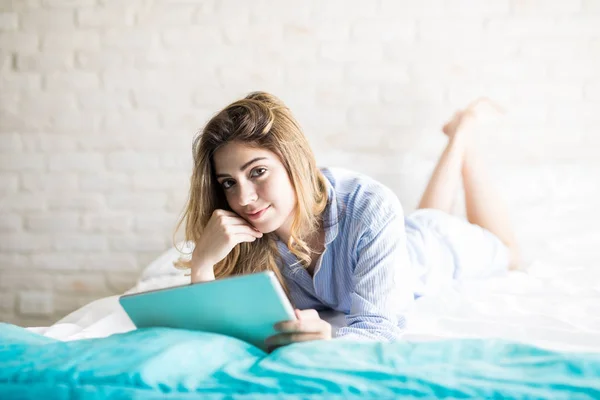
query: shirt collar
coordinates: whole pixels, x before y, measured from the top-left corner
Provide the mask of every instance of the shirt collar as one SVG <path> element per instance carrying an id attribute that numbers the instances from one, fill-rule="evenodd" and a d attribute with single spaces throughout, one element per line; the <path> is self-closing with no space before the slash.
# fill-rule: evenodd
<path id="1" fill-rule="evenodd" d="M 337 199 L 335 191 L 332 185 L 329 180 L 325 178 L 328 194 L 328 202 L 324 212 L 323 218 L 325 233 L 325 247 L 329 244 L 337 237 L 338 233 L 339 217 L 338 212 Z"/>

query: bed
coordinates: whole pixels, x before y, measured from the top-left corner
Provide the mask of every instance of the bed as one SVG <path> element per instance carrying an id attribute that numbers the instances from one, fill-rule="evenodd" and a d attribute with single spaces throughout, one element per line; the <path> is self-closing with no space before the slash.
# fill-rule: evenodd
<path id="1" fill-rule="evenodd" d="M 589 267 L 559 267 L 535 261 L 527 270 L 485 280 L 457 282 L 432 295 L 419 298 L 410 312 L 404 341 L 400 343 L 355 343 L 343 341 L 317 342 L 289 346 L 268 354 L 240 341 L 218 335 L 162 328 L 136 330 L 118 304 L 118 295 L 99 299 L 70 314 L 50 327 L 22 328 L 6 324 L 0 324 L 0 398 L 252 398 L 325 396 L 329 398 L 451 397 L 566 398 L 600 398 L 600 270 Z M 129 293 L 182 284 L 190 280 L 170 267 L 178 253 L 172 248 L 147 267 Z M 336 327 L 340 327 L 343 315 L 322 313 Z"/>

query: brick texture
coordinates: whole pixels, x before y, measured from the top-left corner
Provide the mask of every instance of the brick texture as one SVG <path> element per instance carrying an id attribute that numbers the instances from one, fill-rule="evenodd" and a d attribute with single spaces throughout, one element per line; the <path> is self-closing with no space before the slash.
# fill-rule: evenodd
<path id="1" fill-rule="evenodd" d="M 598 218 L 600 162 L 600 2 L 596 0 L 402 0 L 214 1 L 160 2 L 78 0 L 4 1 L 0 9 L 0 289 L 0 317 L 14 323 L 48 325 L 92 299 L 122 292 L 134 284 L 141 269 L 168 247 L 188 190 L 192 137 L 215 111 L 252 90 L 270 90 L 288 103 L 304 128 L 321 165 L 346 167 L 373 175 L 396 191 L 408 213 L 414 208 L 446 139 L 438 129 L 454 111 L 481 94 L 498 100 L 508 111 L 501 125 L 480 134 L 482 149 L 514 214 L 515 225 L 524 247 L 533 257 L 568 263 L 577 254 L 581 264 L 597 262 L 600 239 L 590 221 Z"/>

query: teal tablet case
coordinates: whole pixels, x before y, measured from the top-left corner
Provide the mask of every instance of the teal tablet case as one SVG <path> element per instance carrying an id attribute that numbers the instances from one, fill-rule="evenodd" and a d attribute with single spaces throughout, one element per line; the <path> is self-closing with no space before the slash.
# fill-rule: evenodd
<path id="1" fill-rule="evenodd" d="M 266 338 L 277 333 L 273 327 L 276 322 L 296 319 L 294 310 L 273 272 L 267 271 L 206 282 L 168 288 L 135 294 L 121 296 L 119 302 L 137 328 L 152 327 L 169 327 L 218 333 L 238 338 L 254 345 L 262 349 L 266 349 L 264 342 Z"/>

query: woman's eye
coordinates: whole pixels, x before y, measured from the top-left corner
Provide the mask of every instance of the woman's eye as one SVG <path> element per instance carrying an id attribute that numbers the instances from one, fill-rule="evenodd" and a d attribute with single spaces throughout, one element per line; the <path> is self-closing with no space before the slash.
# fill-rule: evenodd
<path id="1" fill-rule="evenodd" d="M 224 189 L 229 189 L 233 185 L 233 181 L 230 180 L 226 180 L 221 183 L 221 185 L 222 185 Z"/>
<path id="2" fill-rule="evenodd" d="M 256 177 L 262 175 L 266 172 L 266 168 L 257 168 L 252 171 L 251 176 Z"/>

